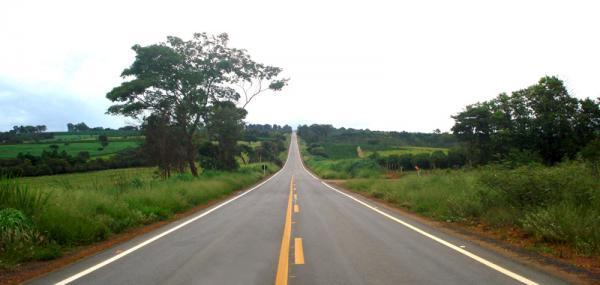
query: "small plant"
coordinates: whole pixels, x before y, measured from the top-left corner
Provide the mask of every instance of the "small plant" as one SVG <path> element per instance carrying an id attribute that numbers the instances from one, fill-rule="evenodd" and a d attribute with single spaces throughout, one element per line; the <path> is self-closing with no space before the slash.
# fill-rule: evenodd
<path id="1" fill-rule="evenodd" d="M 0 211 L 0 245 L 5 245 L 13 243 L 30 239 L 31 223 L 29 219 L 20 211 L 16 209 L 12 208 L 6 208 L 1 210 Z"/>

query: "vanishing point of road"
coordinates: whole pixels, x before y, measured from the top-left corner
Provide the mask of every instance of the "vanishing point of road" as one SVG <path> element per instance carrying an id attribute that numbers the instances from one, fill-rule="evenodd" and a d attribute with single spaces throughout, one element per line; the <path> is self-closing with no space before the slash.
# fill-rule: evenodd
<path id="1" fill-rule="evenodd" d="M 293 134 L 287 161 L 282 169 L 268 180 L 221 203 L 185 218 L 31 281 L 30 284 L 223 284 L 473 284 L 566 284 L 562 280 L 464 240 L 443 233 L 361 197 L 337 189 L 316 178 L 303 167 L 295 134 Z"/>

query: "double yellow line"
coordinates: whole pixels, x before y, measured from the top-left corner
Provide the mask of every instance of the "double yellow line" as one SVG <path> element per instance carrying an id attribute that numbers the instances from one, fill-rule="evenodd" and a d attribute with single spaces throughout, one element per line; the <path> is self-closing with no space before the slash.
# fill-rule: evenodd
<path id="1" fill-rule="evenodd" d="M 293 202 L 297 199 L 297 194 L 294 194 L 294 176 L 292 176 L 290 184 L 290 191 L 288 199 L 283 235 L 281 245 L 278 265 L 275 283 L 277 285 L 285 285 L 288 283 L 289 267 L 289 261 L 290 245 L 292 226 L 292 208 L 296 214 L 299 212 L 299 206 Z M 304 264 L 304 258 L 302 242 L 302 238 L 294 238 L 295 260 L 295 264 Z"/>

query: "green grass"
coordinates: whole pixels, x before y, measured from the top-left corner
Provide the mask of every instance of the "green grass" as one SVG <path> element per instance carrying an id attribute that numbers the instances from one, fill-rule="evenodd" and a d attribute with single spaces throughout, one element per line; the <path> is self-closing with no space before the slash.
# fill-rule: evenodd
<path id="1" fill-rule="evenodd" d="M 333 159 L 329 158 L 325 159 L 312 156 L 306 151 L 307 147 L 304 141 L 300 140 L 299 144 L 304 162 L 308 165 L 308 167 L 321 177 L 327 179 L 338 179 L 361 178 L 371 178 L 380 177 L 383 173 L 381 168 L 376 164 L 369 160 L 356 158 Z M 356 152 L 356 147 L 354 147 L 354 157 L 357 157 Z M 344 146 L 339 149 L 344 149 L 348 147 Z"/>
<path id="2" fill-rule="evenodd" d="M 55 258 L 71 248 L 99 241 L 128 229 L 170 218 L 177 213 L 225 196 L 237 190 L 250 186 L 262 178 L 262 169 L 258 164 L 244 166 L 234 172 L 207 171 L 197 178 L 187 174 L 174 176 L 165 181 L 154 179 L 154 168 L 123 169 L 94 172 L 82 174 L 70 174 L 27 178 L 16 180 L 0 179 L 0 209 L 17 209 L 18 213 L 12 211 L 0 212 L 0 227 L 8 228 L 12 234 L 0 240 L 0 268 L 11 268 L 22 262 Z M 278 168 L 269 163 L 267 174 L 272 173 Z"/>
<path id="3" fill-rule="evenodd" d="M 482 207 L 478 200 L 478 192 L 481 186 L 478 182 L 476 172 L 454 171 L 441 171 L 419 177 L 414 173 L 407 173 L 399 179 L 361 179 L 349 180 L 344 183 L 345 187 L 397 205 L 426 216 L 442 220 L 455 221 L 480 216 Z"/>
<path id="4" fill-rule="evenodd" d="M 443 148 L 424 147 L 412 146 L 400 146 L 378 145 L 371 145 L 368 144 L 364 145 L 359 145 L 364 152 L 365 156 L 371 155 L 372 153 L 376 152 L 381 156 L 408 154 L 431 153 L 438 150 L 447 153 L 449 149 Z M 327 142 L 322 144 L 321 144 L 324 149 L 328 159 L 343 159 L 358 158 L 357 149 L 358 145 L 354 144 L 331 143 Z"/>
<path id="5" fill-rule="evenodd" d="M 53 139 L 49 139 L 43 140 L 40 142 L 51 143 L 77 142 L 98 141 L 98 134 L 61 134 L 59 135 L 55 135 Z M 134 140 L 142 140 L 144 136 L 135 135 L 133 136 L 110 136 L 109 139 L 111 141 Z"/>
<path id="6" fill-rule="evenodd" d="M 29 153 L 33 155 L 40 155 L 43 150 L 50 150 L 50 145 L 55 145 L 59 146 L 58 152 L 65 150 L 69 155 L 76 155 L 82 151 L 88 151 L 92 157 L 103 156 L 116 153 L 121 150 L 132 147 L 137 147 L 140 143 L 137 141 L 109 141 L 108 146 L 102 150 L 98 150 L 101 146 L 99 142 L 95 141 L 87 142 L 74 142 L 66 144 L 62 143 L 32 143 L 8 145 L 0 145 L 0 158 L 14 158 L 20 153 Z"/>
<path id="7" fill-rule="evenodd" d="M 441 151 L 447 154 L 449 149 L 443 148 L 424 147 L 406 146 L 402 146 L 400 147 L 394 147 L 390 149 L 378 150 L 377 149 L 377 153 L 382 156 L 399 155 L 406 154 L 410 154 L 431 153 L 435 151 Z M 370 155 L 375 151 L 365 151 L 365 155 Z"/>
<path id="8" fill-rule="evenodd" d="M 398 179 L 362 179 L 348 180 L 343 184 L 347 188 L 389 202 L 426 216 L 445 221 L 481 222 L 496 227 L 517 227 L 532 235 L 539 242 L 554 244 L 569 245 L 582 255 L 600 255 L 600 179 L 581 163 L 569 163 L 553 167 L 537 166 L 524 167 L 512 170 L 491 167 L 467 171 L 461 170 L 438 170 L 419 177 L 414 173 L 409 173 Z"/>
<path id="9" fill-rule="evenodd" d="M 360 159 L 341 159 L 337 160 L 321 159 L 310 159 L 306 161 L 309 167 L 310 168 L 321 177 L 327 179 L 338 179 L 361 178 L 376 178 L 382 176 L 382 170 L 377 164 L 370 160 Z"/>

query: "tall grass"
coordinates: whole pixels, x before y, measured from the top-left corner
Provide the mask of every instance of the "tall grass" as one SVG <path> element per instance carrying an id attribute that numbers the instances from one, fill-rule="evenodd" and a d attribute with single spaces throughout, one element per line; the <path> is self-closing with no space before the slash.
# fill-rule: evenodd
<path id="1" fill-rule="evenodd" d="M 225 196 L 239 189 L 249 186 L 262 178 L 263 172 L 261 166 L 250 164 L 235 172 L 205 171 L 199 178 L 188 175 L 174 176 L 164 181 L 153 179 L 151 169 L 135 169 L 111 170 L 92 173 L 39 177 L 17 180 L 4 178 L 0 179 L 0 204 L 3 209 L 12 209 L 6 212 L 0 211 L 0 228 L 5 226 L 21 230 L 36 237 L 32 239 L 22 238 L 21 246 L 9 241 L 7 237 L 0 237 L 0 267 L 10 267 L 23 261 L 53 258 L 59 255 L 67 249 L 96 242 L 131 228 L 170 218 L 177 213 Z M 274 172 L 278 168 L 271 163 L 268 167 L 267 174 Z M 15 227 L 11 221 L 16 221 L 23 226 Z M 32 250 L 24 251 L 22 245 L 28 246 Z"/>
<path id="2" fill-rule="evenodd" d="M 31 190 L 27 185 L 23 185 L 15 179 L 11 179 L 8 177 L 0 177 L 0 209 L 5 208 L 13 208 L 18 209 L 27 215 L 32 215 L 37 211 L 44 208 L 47 203 L 51 193 Z"/>
<path id="3" fill-rule="evenodd" d="M 342 159 L 338 160 L 320 159 L 310 159 L 306 161 L 309 167 L 310 168 L 321 177 L 327 179 L 338 179 L 361 178 L 373 178 L 380 177 L 382 173 L 380 166 L 374 160 L 356 158 L 358 159 Z"/>
<path id="4" fill-rule="evenodd" d="M 349 180 L 344 183 L 345 187 L 386 201 L 436 219 L 450 221 L 482 222 L 497 227 L 508 226 L 518 227 L 532 235 L 537 241 L 568 245 L 580 253 L 587 255 L 600 255 L 600 179 L 581 163 L 567 163 L 555 167 L 531 166 L 509 170 L 496 167 L 489 167 L 470 171 L 460 170 L 441 170 L 419 177 L 412 172 L 399 179 L 390 180 L 380 179 L 363 179 Z"/>

